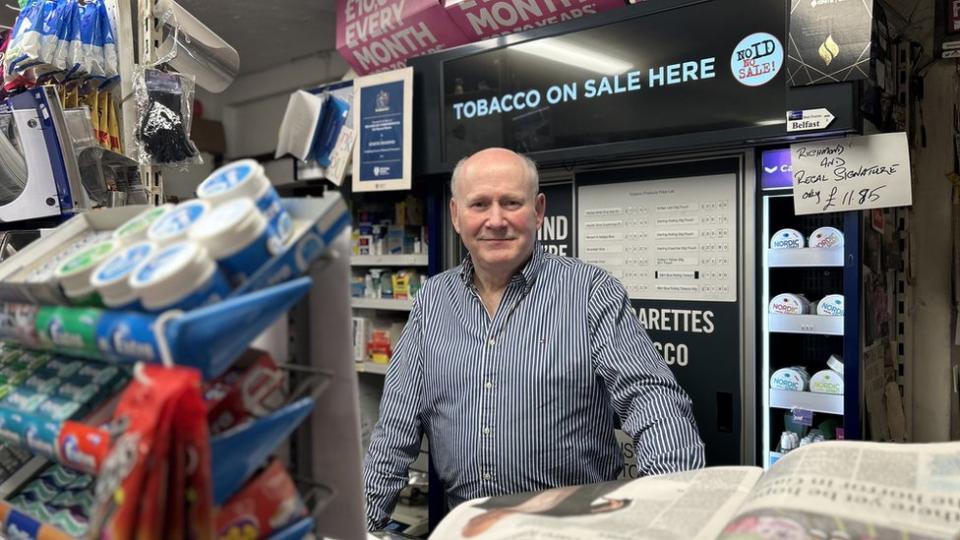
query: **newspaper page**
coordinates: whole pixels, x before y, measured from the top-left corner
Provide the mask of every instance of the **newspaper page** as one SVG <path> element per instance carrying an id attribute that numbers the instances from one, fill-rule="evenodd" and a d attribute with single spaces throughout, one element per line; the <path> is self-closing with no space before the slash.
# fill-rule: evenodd
<path id="1" fill-rule="evenodd" d="M 858 540 L 926 540 L 955 538 L 960 530 L 960 443 L 912 444 L 870 443 L 834 440 L 803 447 L 784 456 L 759 481 L 735 517 L 722 532 L 721 540 L 786 540 L 829 539 Z"/>
<path id="2" fill-rule="evenodd" d="M 763 473 L 758 467 L 717 467 L 707 469 L 637 479 L 559 488 L 544 491 L 473 500 L 461 505 L 443 520 L 431 537 L 435 539 L 482 539 L 557 540 L 591 538 L 614 540 L 634 540 L 640 538 L 663 540 L 714 540 Z"/>

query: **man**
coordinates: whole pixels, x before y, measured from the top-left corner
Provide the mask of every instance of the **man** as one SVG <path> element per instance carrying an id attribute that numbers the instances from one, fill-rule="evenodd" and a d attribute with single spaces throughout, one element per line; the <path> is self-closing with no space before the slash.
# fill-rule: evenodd
<path id="1" fill-rule="evenodd" d="M 470 254 L 461 265 L 429 279 L 418 295 L 389 367 L 377 425 L 372 436 L 364 466 L 368 526 L 375 529 L 385 524 L 406 481 L 408 466 L 418 455 L 422 433 L 429 438 L 431 455 L 451 507 L 471 498 L 614 480 L 622 470 L 623 458 L 613 431 L 618 424 L 634 439 L 641 474 L 661 474 L 704 466 L 704 452 L 688 399 L 639 323 L 622 285 L 603 270 L 575 259 L 548 255 L 535 240 L 545 212 L 545 197 L 539 190 L 535 163 L 504 148 L 490 148 L 466 158 L 456 166 L 451 182 L 450 219 Z"/>

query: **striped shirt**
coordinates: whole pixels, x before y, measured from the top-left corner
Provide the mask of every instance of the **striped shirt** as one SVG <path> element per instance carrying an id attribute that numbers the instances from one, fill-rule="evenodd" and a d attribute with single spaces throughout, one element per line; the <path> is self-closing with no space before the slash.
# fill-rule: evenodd
<path id="1" fill-rule="evenodd" d="M 641 475 L 663 474 L 704 466 L 704 449 L 692 414 L 691 403 L 639 323 L 622 284 L 603 270 L 575 259 L 549 255 L 537 243 L 530 261 L 510 280 L 492 320 L 473 285 L 473 268 L 469 257 L 459 266 L 430 278 L 419 293 L 389 366 L 378 421 L 363 466 L 369 528 L 383 527 L 402 488 L 406 485 L 408 467 L 418 455 L 422 433 L 429 437 L 431 457 L 451 507 L 472 498 L 613 480 L 623 468 L 623 457 L 613 431 L 619 426 L 634 439 Z"/>

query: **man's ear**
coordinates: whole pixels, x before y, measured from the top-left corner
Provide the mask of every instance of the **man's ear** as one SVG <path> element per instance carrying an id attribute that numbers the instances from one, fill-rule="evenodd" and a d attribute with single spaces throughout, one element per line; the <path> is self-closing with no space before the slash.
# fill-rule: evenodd
<path id="1" fill-rule="evenodd" d="M 542 225 L 544 219 L 545 213 L 545 205 L 546 207 L 545 195 L 542 193 L 538 193 L 535 200 L 535 205 L 537 220 L 537 228 L 539 229 Z"/>
<path id="2" fill-rule="evenodd" d="M 458 207 L 455 198 L 451 197 L 449 204 L 449 211 L 452 224 L 457 234 L 460 234 L 460 230 L 458 222 Z"/>

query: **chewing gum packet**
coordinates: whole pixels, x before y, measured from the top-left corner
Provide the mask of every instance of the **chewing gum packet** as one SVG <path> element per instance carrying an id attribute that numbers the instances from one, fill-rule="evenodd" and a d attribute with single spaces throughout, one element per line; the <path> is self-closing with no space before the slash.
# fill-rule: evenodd
<path id="1" fill-rule="evenodd" d="M 177 367 L 169 368 L 154 365 L 144 367 L 141 377 L 135 379 L 123 393 L 114 415 L 112 427 L 116 436 L 112 449 L 99 473 L 96 489 L 96 509 L 91 520 L 90 538 L 110 538 L 114 540 L 160 540 L 170 538 L 212 538 L 212 483 L 210 479 L 209 438 L 206 431 L 205 412 L 200 392 L 201 376 L 195 369 Z"/>

